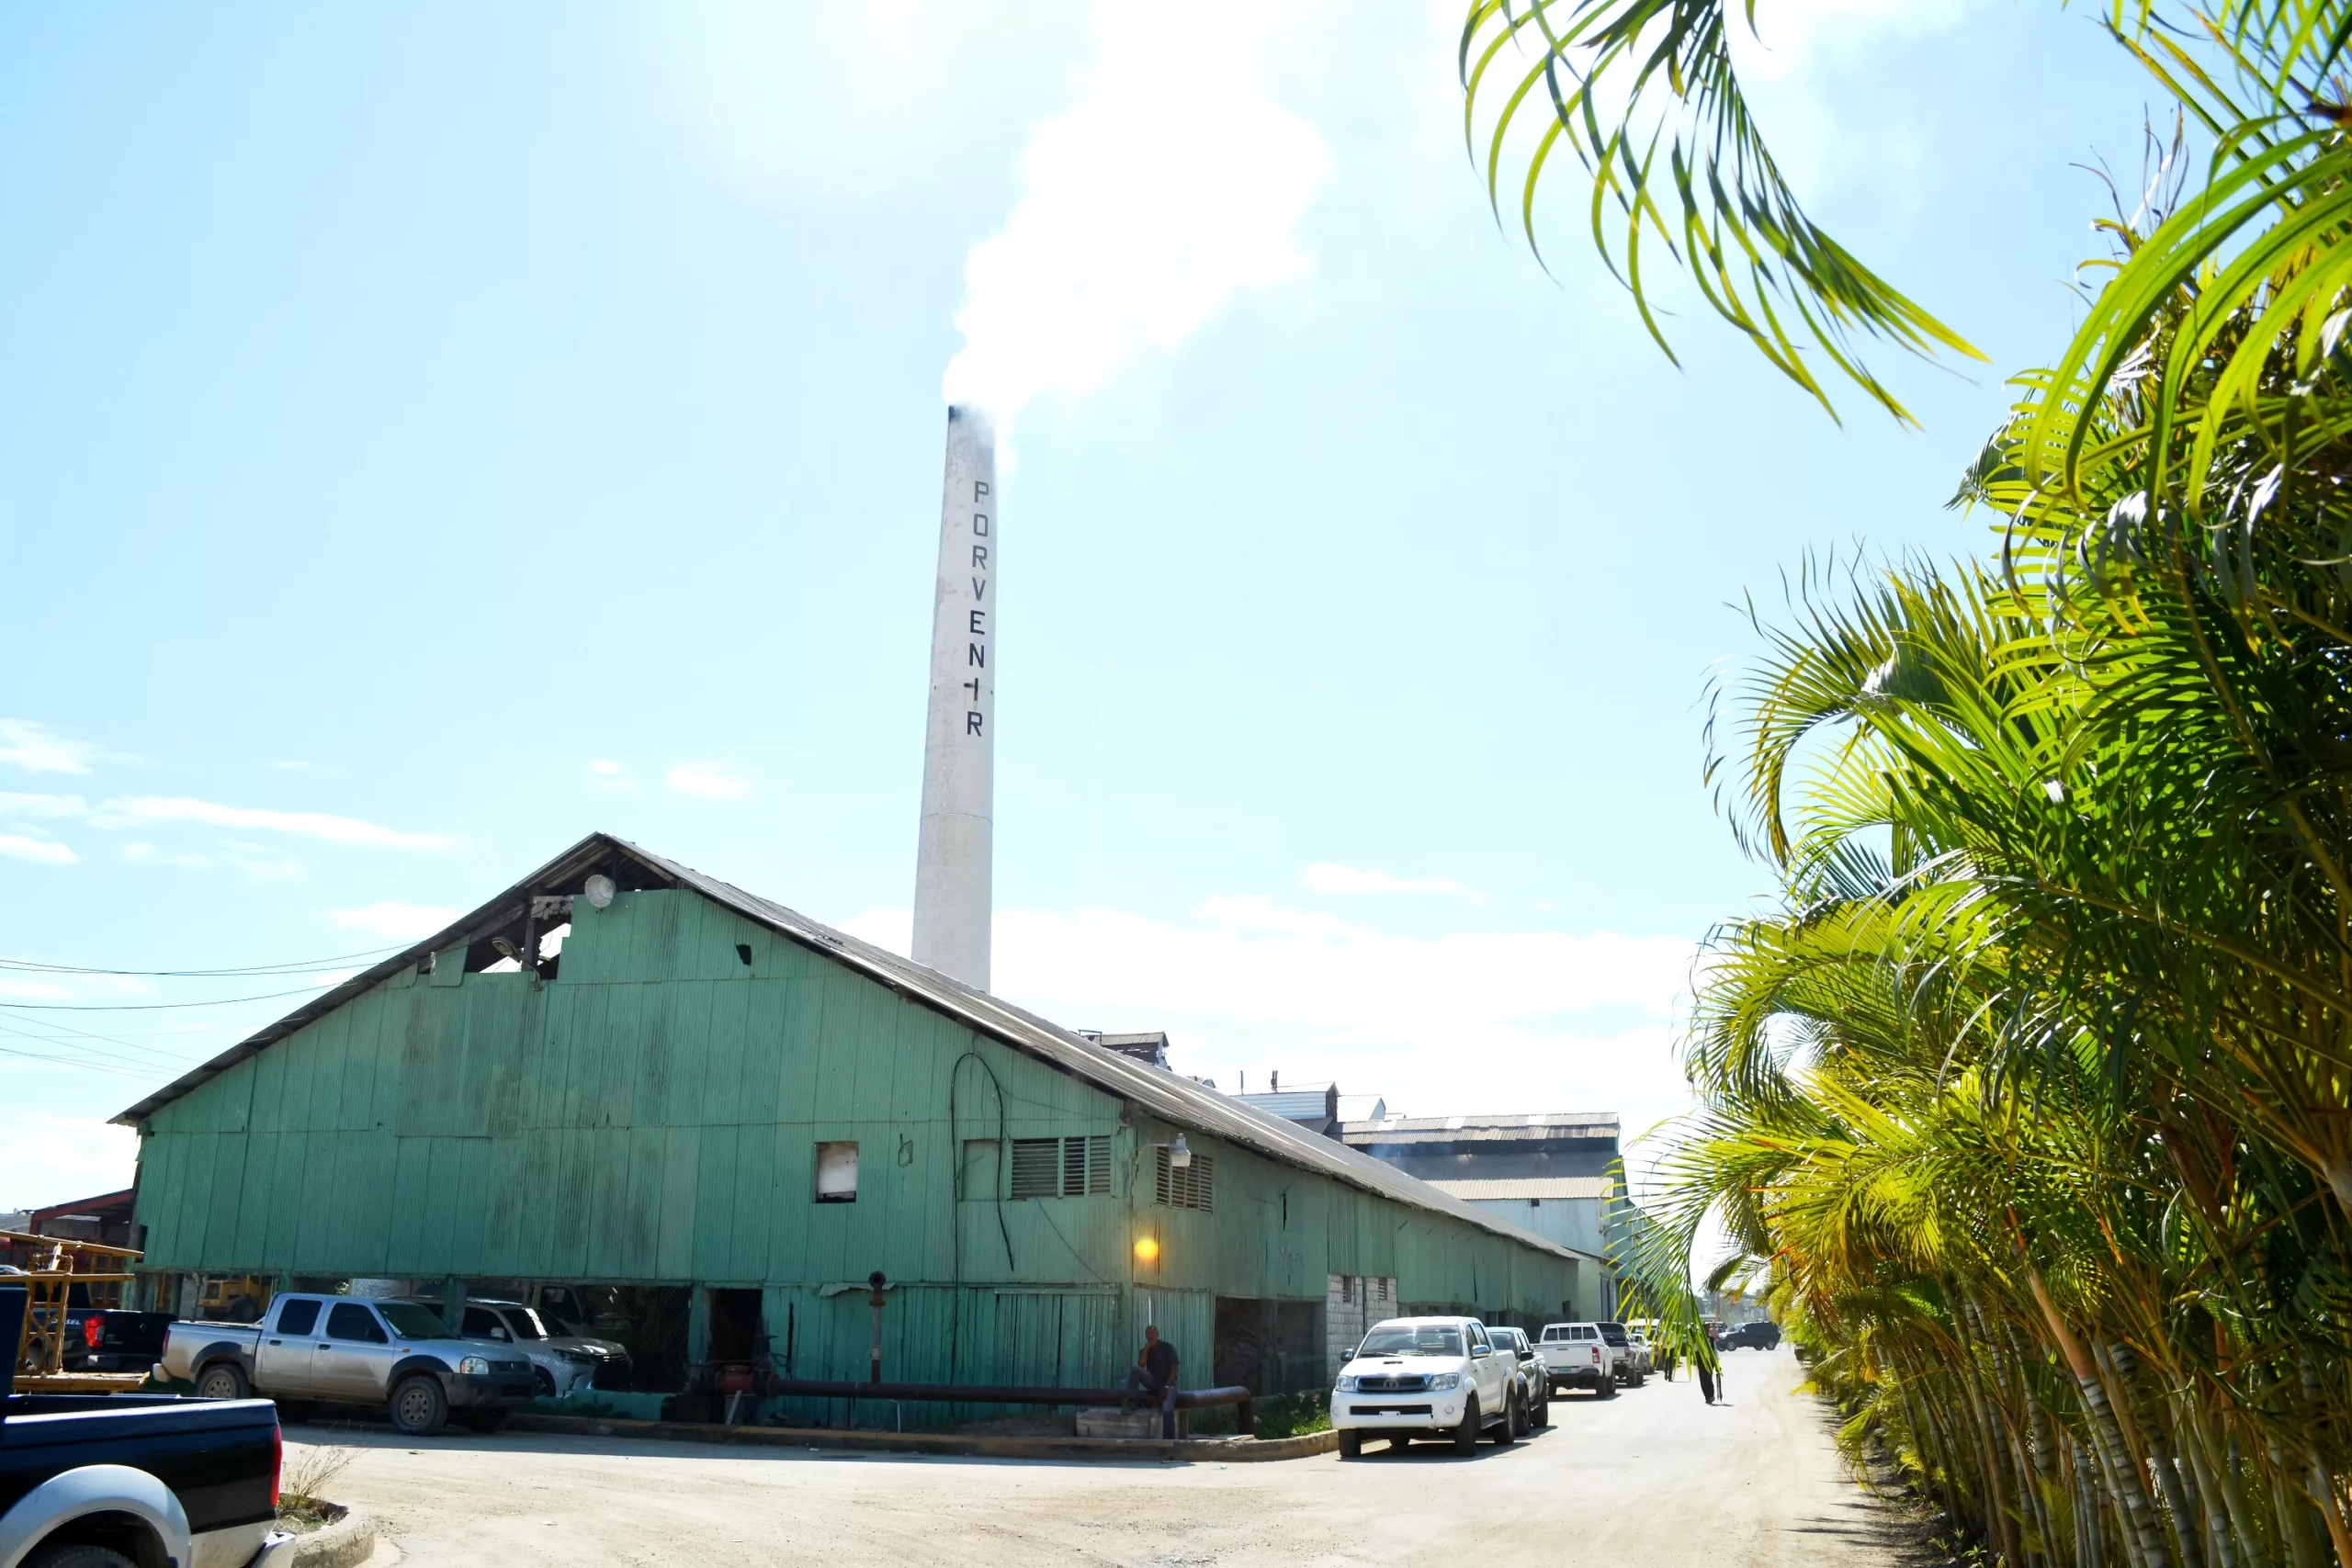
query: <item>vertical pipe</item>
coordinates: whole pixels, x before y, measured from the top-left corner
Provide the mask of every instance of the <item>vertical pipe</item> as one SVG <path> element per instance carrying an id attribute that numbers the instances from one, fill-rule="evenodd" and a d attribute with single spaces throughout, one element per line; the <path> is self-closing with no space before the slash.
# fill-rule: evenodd
<path id="1" fill-rule="evenodd" d="M 946 446 L 911 952 L 914 960 L 983 991 L 989 983 L 994 700 L 999 625 L 995 586 L 999 537 L 992 429 L 984 412 L 967 405 L 948 409 Z"/>

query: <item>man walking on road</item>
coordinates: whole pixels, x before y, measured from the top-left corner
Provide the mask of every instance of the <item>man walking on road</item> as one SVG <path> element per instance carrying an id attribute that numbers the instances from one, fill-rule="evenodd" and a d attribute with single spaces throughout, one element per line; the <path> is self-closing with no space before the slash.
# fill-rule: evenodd
<path id="1" fill-rule="evenodd" d="M 1174 1346 L 1160 1337 L 1157 1325 L 1148 1325 L 1144 1330 L 1145 1343 L 1128 1374 L 1126 1393 L 1131 1405 L 1140 1395 L 1159 1406 L 1162 1416 L 1162 1438 L 1175 1438 L 1175 1401 L 1179 1359 Z"/>
<path id="2" fill-rule="evenodd" d="M 1717 1403 L 1718 1368 L 1711 1352 L 1711 1347 L 1702 1347 L 1692 1356 L 1692 1361 L 1705 1403 L 1712 1405 Z"/>

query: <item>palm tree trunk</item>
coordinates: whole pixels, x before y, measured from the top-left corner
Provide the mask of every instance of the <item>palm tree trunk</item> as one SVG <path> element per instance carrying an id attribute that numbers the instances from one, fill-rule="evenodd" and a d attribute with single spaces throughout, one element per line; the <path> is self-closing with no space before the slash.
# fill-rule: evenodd
<path id="1" fill-rule="evenodd" d="M 2055 1309 L 2037 1271 L 2028 1269 L 2029 1285 L 2074 1376 L 2123 1516 L 2128 1537 L 2136 1542 L 2143 1568 L 2170 1568 L 2170 1559 L 2164 1543 L 2162 1529 L 2142 1481 L 2095 1362 Z"/>
<path id="2" fill-rule="evenodd" d="M 2137 1363 L 2129 1347 L 2119 1343 L 2108 1348 L 2108 1359 L 2114 1371 L 2118 1393 L 2135 1414 L 2134 1425 L 2141 1434 L 2173 1525 L 2173 1533 L 2183 1568 L 2202 1568 L 2200 1516 L 2185 1495 L 2181 1472 L 2175 1462 L 2164 1427 L 2162 1411 L 2150 1406 L 2145 1419 L 2138 1419 L 2132 1377 Z"/>
<path id="3" fill-rule="evenodd" d="M 2270 1488 L 2275 1515 L 2292 1558 L 2294 1568 L 2324 1568 L 2302 1486 L 2296 1484 L 2299 1468 L 2290 1462 L 2275 1440 L 2267 1445 L 2274 1474 L 2282 1483 Z"/>
<path id="4" fill-rule="evenodd" d="M 2242 1551 L 2245 1568 L 2271 1568 L 2271 1558 L 2265 1531 L 2246 1497 L 2242 1476 L 2243 1461 L 2234 1437 L 2218 1442 L 2209 1437 L 2206 1445 L 2208 1459 L 2216 1472 L 2230 1526 Z"/>
<path id="5" fill-rule="evenodd" d="M 2206 1444 L 2192 1402 L 2184 1401 L 2180 1408 L 2181 1445 L 2195 1478 L 2207 1519 L 2209 1543 L 2216 1568 L 2241 1568 L 2228 1501 L 2219 1487 L 2207 1456 Z"/>
<path id="6" fill-rule="evenodd" d="M 1964 1299 L 1952 1322 L 1962 1348 L 1961 1378 L 1977 1434 L 1977 1444 L 1984 1477 L 1985 1534 L 2007 1563 L 2023 1568 L 2023 1557 L 2015 1517 L 2007 1505 L 2003 1436 L 1992 1412 L 1975 1337 L 1970 1333 L 1967 1325 L 1973 1319 L 1982 1325 L 1973 1302 Z"/>
<path id="7" fill-rule="evenodd" d="M 2348 1534 L 2334 1495 L 2334 1491 L 2324 1470 L 2314 1455 L 2308 1461 L 2307 1484 L 2311 1492 L 2314 1507 L 2320 1512 L 2337 1559 L 2338 1568 L 2352 1568 L 2352 1536 Z"/>

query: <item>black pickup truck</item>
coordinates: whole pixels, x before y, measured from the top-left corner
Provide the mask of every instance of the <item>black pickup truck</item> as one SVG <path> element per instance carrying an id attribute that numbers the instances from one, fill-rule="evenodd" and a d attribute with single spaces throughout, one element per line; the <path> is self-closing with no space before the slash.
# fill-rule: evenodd
<path id="1" fill-rule="evenodd" d="M 6 1357 L 9 1382 L 0 1390 L 0 1568 L 264 1568 L 288 1550 L 292 1539 L 274 1529 L 282 1443 L 275 1405 L 266 1400 L 215 1401 L 139 1394 L 58 1395 L 16 1394 L 13 1351 Z M 0 1287 L 0 1347 L 17 1345 L 28 1298 L 24 1289 Z"/>
<path id="2" fill-rule="evenodd" d="M 77 1305 L 70 1305 L 65 1317 L 65 1343 L 62 1362 L 64 1370 L 100 1372 L 146 1372 L 160 1359 L 173 1314 Z"/>

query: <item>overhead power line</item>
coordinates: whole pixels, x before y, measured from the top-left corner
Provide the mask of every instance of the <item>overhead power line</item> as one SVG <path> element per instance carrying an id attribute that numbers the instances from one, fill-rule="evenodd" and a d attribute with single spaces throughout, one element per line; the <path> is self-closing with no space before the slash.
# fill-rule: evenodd
<path id="1" fill-rule="evenodd" d="M 139 1004 L 36 1003 L 0 1002 L 0 1010 L 52 1011 L 57 1010 L 90 1011 L 106 1010 L 168 1010 L 213 1007 L 281 998 L 295 996 L 322 994 L 326 987 L 314 986 L 284 992 L 194 1001 Z"/>
<path id="2" fill-rule="evenodd" d="M 322 972 L 364 959 L 379 957 L 401 950 L 399 945 L 335 956 L 247 966 L 204 969 L 146 970 L 61 964 L 28 960 L 0 958 L 0 969 L 27 972 L 157 978 L 257 976 Z"/>

